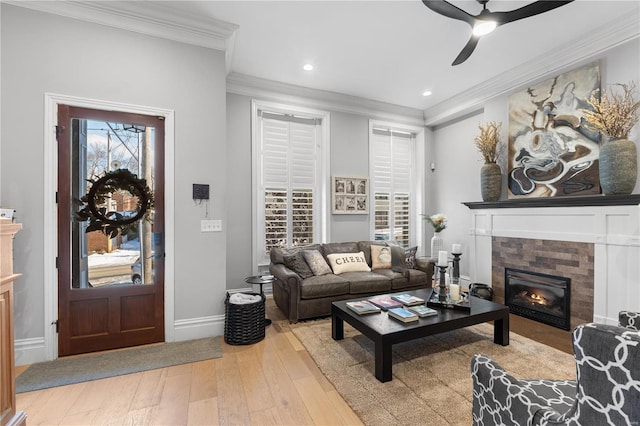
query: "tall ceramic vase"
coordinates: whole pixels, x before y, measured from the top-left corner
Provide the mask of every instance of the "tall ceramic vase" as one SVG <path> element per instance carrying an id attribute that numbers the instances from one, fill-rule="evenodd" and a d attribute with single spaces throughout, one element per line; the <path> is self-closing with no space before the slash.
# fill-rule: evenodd
<path id="1" fill-rule="evenodd" d="M 607 195 L 627 195 L 632 193 L 635 187 L 637 178 L 637 149 L 634 142 L 626 139 L 615 139 L 604 143 L 600 150 L 599 165 L 600 184 L 603 192 Z"/>
<path id="2" fill-rule="evenodd" d="M 496 201 L 500 200 L 502 179 L 501 170 L 499 166 L 495 163 L 485 163 L 481 169 L 481 192 L 483 201 Z"/>
<path id="3" fill-rule="evenodd" d="M 436 259 L 438 258 L 438 254 L 443 248 L 443 240 L 439 235 L 438 233 L 435 233 L 431 240 L 431 257 L 432 259 Z"/>

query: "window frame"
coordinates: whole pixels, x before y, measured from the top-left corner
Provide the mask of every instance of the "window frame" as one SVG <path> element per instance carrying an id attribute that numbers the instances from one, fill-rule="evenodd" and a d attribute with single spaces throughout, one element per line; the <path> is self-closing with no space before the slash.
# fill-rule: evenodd
<path id="1" fill-rule="evenodd" d="M 253 274 L 261 274 L 268 270 L 270 259 L 264 256 L 264 204 L 261 196 L 265 191 L 263 178 L 262 161 L 261 118 L 258 110 L 264 110 L 275 113 L 299 115 L 320 119 L 321 123 L 318 127 L 319 136 L 317 142 L 316 169 L 313 212 L 314 216 L 314 243 L 326 243 L 330 231 L 329 210 L 329 186 L 330 142 L 330 113 L 326 111 L 254 99 L 251 104 L 252 134 L 252 264 Z"/>
<path id="2" fill-rule="evenodd" d="M 411 133 L 415 135 L 413 139 L 412 153 L 413 163 L 410 176 L 409 227 L 410 231 L 409 240 L 409 247 L 418 246 L 418 254 L 424 254 L 424 247 L 423 222 L 420 215 L 424 209 L 424 205 L 425 157 L 425 128 L 386 121 L 370 119 L 369 124 L 369 159 L 370 201 L 369 227 L 371 240 L 375 240 L 375 223 L 376 217 L 375 212 L 376 202 L 375 198 L 377 189 L 375 186 L 373 156 L 374 142 L 373 134 L 374 128 L 381 128 L 399 132 Z M 389 199 L 390 206 L 394 204 L 394 199 Z M 390 218 L 394 216 L 390 211 Z"/>

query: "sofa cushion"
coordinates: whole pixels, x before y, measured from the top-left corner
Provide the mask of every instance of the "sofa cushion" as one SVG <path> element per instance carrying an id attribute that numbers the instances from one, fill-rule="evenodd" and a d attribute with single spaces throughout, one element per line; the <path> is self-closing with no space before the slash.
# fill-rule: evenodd
<path id="1" fill-rule="evenodd" d="M 390 269 L 392 264 L 391 247 L 386 246 L 371 245 L 371 257 L 372 269 L 376 270 L 379 269 Z"/>
<path id="2" fill-rule="evenodd" d="M 339 276 L 351 282 L 349 290 L 351 294 L 370 293 L 381 293 L 391 289 L 391 282 L 387 277 L 373 272 L 347 272 Z"/>
<path id="3" fill-rule="evenodd" d="M 360 250 L 356 242 L 341 242 L 337 243 L 327 243 L 323 244 L 323 253 L 328 262 L 328 255 L 334 253 L 357 253 L 362 250 Z"/>
<path id="4" fill-rule="evenodd" d="M 426 273 L 420 270 L 416 269 L 408 269 L 408 286 L 425 286 L 429 287 L 430 280 Z"/>
<path id="5" fill-rule="evenodd" d="M 303 279 L 308 278 L 315 275 L 309 267 L 305 260 L 301 251 L 298 250 L 293 253 L 288 253 L 283 256 L 284 261 L 284 265 L 295 272 Z"/>
<path id="6" fill-rule="evenodd" d="M 360 271 L 369 273 L 370 269 L 366 262 L 363 252 L 359 252 L 357 253 L 332 253 L 327 255 L 329 262 L 334 274 L 341 274 L 347 272 L 355 272 Z"/>
<path id="7" fill-rule="evenodd" d="M 416 260 L 417 246 L 413 246 L 415 247 L 406 248 L 404 249 L 405 257 L 405 264 L 408 269 L 416 269 L 417 267 Z"/>
<path id="8" fill-rule="evenodd" d="M 303 250 L 303 255 L 304 259 L 315 276 L 320 276 L 328 274 L 333 274 L 331 269 L 322 255 L 318 250 Z"/>
<path id="9" fill-rule="evenodd" d="M 392 289 L 402 288 L 408 286 L 409 280 L 408 273 L 404 274 L 406 273 L 397 272 L 391 269 L 380 269 L 372 271 L 385 277 L 390 281 Z"/>
<path id="10" fill-rule="evenodd" d="M 349 293 L 350 286 L 349 281 L 341 276 L 330 274 L 327 275 L 315 276 L 308 278 L 302 281 L 300 295 L 301 299 L 311 299 L 343 295 Z"/>
<path id="11" fill-rule="evenodd" d="M 362 251 L 364 254 L 366 259 L 369 266 L 372 266 L 371 255 L 371 246 L 373 245 L 377 245 L 382 246 L 387 245 L 382 241 L 360 241 L 357 243 L 358 247 L 358 251 Z"/>
<path id="12" fill-rule="evenodd" d="M 321 251 L 321 245 L 317 244 L 310 245 L 290 248 L 283 248 L 275 247 L 270 250 L 270 257 L 271 263 L 277 264 L 279 263 L 284 264 L 284 254 L 291 254 L 296 253 L 302 250 L 317 250 Z"/>
<path id="13" fill-rule="evenodd" d="M 391 250 L 391 269 L 395 272 L 406 273 L 407 269 L 406 260 L 405 250 L 398 242 L 394 241 L 388 241 L 387 243 Z"/>

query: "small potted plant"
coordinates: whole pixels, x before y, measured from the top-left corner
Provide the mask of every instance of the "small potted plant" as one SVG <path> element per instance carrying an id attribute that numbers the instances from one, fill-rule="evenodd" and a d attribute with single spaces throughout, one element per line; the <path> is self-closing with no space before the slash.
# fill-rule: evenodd
<path id="1" fill-rule="evenodd" d="M 438 213 L 430 216 L 428 215 L 422 215 L 424 219 L 432 225 L 434 230 L 434 234 L 431 240 L 431 258 L 436 259 L 438 256 L 438 252 L 442 250 L 443 244 L 443 239 L 439 235 L 440 232 L 447 228 L 447 218 L 443 213 Z"/>
<path id="2" fill-rule="evenodd" d="M 502 180 L 502 175 L 500 167 L 497 163 L 500 157 L 500 144 L 502 123 L 491 121 L 484 125 L 480 124 L 478 126 L 480 133 L 474 137 L 474 141 L 485 162 L 481 169 L 481 192 L 483 201 L 495 201 L 499 200 L 501 194 Z"/>
<path id="3" fill-rule="evenodd" d="M 636 84 L 632 82 L 628 84 L 613 84 L 623 90 L 615 92 L 612 90 L 606 91 L 598 98 L 599 91 L 597 88 L 586 101 L 592 109 L 582 109 L 585 128 L 602 133 L 608 140 L 600 147 L 599 170 L 601 188 L 606 195 L 622 195 L 631 194 L 636 185 L 637 175 L 637 149 L 635 143 L 628 139 L 630 131 L 638 122 L 638 112 L 640 108 L 640 102 L 634 99 Z"/>

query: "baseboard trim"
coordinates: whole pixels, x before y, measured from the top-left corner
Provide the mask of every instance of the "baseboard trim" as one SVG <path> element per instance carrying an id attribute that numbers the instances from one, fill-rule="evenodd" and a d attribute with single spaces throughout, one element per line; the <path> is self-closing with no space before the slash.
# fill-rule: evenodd
<path id="1" fill-rule="evenodd" d="M 224 335 L 224 329 L 225 315 L 216 315 L 207 317 L 193 318 L 182 320 L 176 320 L 174 323 L 174 333 L 175 341 L 183 341 L 201 338 Z"/>
<path id="2" fill-rule="evenodd" d="M 43 336 L 38 338 L 32 338 L 15 340 L 14 344 L 15 358 L 15 365 L 18 366 L 28 365 L 46 360 L 45 340 Z"/>

